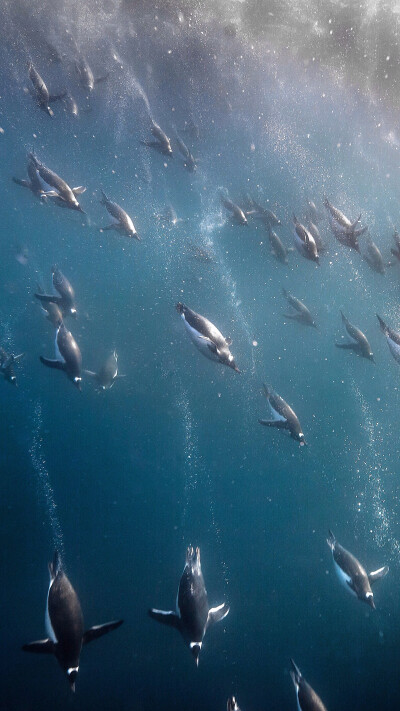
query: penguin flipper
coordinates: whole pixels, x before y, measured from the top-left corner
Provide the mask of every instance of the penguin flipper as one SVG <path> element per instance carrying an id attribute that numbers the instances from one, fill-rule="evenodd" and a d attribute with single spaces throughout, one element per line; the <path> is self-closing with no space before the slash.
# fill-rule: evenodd
<path id="1" fill-rule="evenodd" d="M 83 186 L 72 187 L 72 191 L 76 197 L 76 195 L 79 195 L 85 192 L 87 188 Z"/>
<path id="2" fill-rule="evenodd" d="M 280 428 L 285 429 L 287 429 L 288 425 L 288 424 L 287 420 L 269 420 L 259 419 L 258 422 L 264 426 Z"/>
<path id="3" fill-rule="evenodd" d="M 59 193 L 55 190 L 48 190 L 50 191 L 46 191 L 43 193 L 43 197 L 59 198 L 62 199 Z"/>
<path id="4" fill-rule="evenodd" d="M 19 360 L 25 356 L 25 353 L 20 353 L 20 354 L 13 356 L 13 362 L 15 362 Z"/>
<path id="5" fill-rule="evenodd" d="M 209 609 L 207 621 L 206 626 L 207 628 L 212 624 L 221 620 L 229 614 L 230 608 L 226 602 L 216 607 Z"/>
<path id="6" fill-rule="evenodd" d="M 59 94 L 55 95 L 49 95 L 49 102 L 53 102 L 57 100 L 60 100 L 66 97 L 67 95 L 67 91 L 65 90 Z"/>
<path id="7" fill-rule="evenodd" d="M 62 370 L 65 370 L 65 363 L 55 359 L 49 359 L 42 356 L 40 356 L 40 360 L 42 363 L 50 368 Z"/>
<path id="8" fill-rule="evenodd" d="M 389 567 L 387 566 L 383 566 L 383 567 L 379 569 L 368 574 L 368 578 L 371 586 L 376 580 L 378 580 L 386 576 L 389 571 Z"/>
<path id="9" fill-rule="evenodd" d="M 168 626 L 174 627 L 179 630 L 180 628 L 180 619 L 175 612 L 171 611 L 165 611 L 154 609 L 149 609 L 148 613 L 151 618 L 160 622 Z"/>
<path id="10" fill-rule="evenodd" d="M 92 641 L 112 631 L 122 625 L 123 621 L 122 619 L 110 622 L 99 625 L 94 626 L 85 631 L 83 637 L 82 644 L 87 644 Z"/>
<path id="11" fill-rule="evenodd" d="M 58 296 L 54 295 L 50 295 L 41 293 L 35 293 L 34 296 L 41 301 L 45 303 L 54 303 L 59 305 L 62 301 L 62 298 Z"/>
<path id="12" fill-rule="evenodd" d="M 29 181 L 13 177 L 12 179 L 15 184 L 25 187 L 30 188 L 31 186 Z"/>
<path id="13" fill-rule="evenodd" d="M 108 73 L 105 75 L 95 79 L 94 82 L 96 84 L 100 83 L 108 79 L 109 75 L 109 73 Z"/>
<path id="14" fill-rule="evenodd" d="M 335 343 L 335 345 L 337 348 L 354 350 L 357 348 L 357 344 L 349 343 Z"/>
<path id="15" fill-rule="evenodd" d="M 53 641 L 47 638 L 48 639 L 39 640 L 26 644 L 22 646 L 22 650 L 25 651 L 34 653 L 47 654 L 54 653 L 55 643 L 54 645 Z"/>
<path id="16" fill-rule="evenodd" d="M 85 375 L 87 375 L 93 377 L 97 377 L 97 373 L 86 369 L 83 370 L 83 371 Z"/>

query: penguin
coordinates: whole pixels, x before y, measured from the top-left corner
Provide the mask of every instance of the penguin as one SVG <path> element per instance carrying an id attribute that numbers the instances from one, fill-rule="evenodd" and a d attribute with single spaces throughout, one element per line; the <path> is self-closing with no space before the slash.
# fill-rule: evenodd
<path id="1" fill-rule="evenodd" d="M 54 113 L 48 103 L 61 99 L 66 95 L 66 91 L 63 92 L 57 95 L 50 95 L 47 87 L 44 81 L 34 66 L 32 62 L 28 62 L 28 74 L 33 86 L 31 93 L 37 104 L 41 109 L 51 117 L 54 118 Z"/>
<path id="2" fill-rule="evenodd" d="M 377 317 L 380 325 L 381 330 L 384 334 L 386 338 L 389 349 L 394 359 L 400 364 L 400 332 L 395 331 L 387 326 L 385 322 L 381 318 L 377 313 Z"/>
<path id="3" fill-rule="evenodd" d="M 47 197 L 55 198 L 56 202 L 62 206 L 84 213 L 84 211 L 78 202 L 75 196 L 85 192 L 86 188 L 82 186 L 71 188 L 65 181 L 39 161 L 33 153 L 29 153 L 28 157 L 33 163 L 41 178 L 50 186 L 54 188 L 54 190 L 47 191 L 43 194 Z"/>
<path id="4" fill-rule="evenodd" d="M 367 242 L 367 247 L 365 252 L 363 255 L 364 260 L 368 263 L 371 268 L 376 272 L 383 275 L 385 274 L 385 266 L 391 266 L 391 263 L 385 264 L 381 253 L 379 249 L 370 237 Z"/>
<path id="5" fill-rule="evenodd" d="M 227 703 L 227 711 L 241 711 L 239 705 L 238 705 L 235 697 L 233 696 L 232 696 L 228 698 Z"/>
<path id="6" fill-rule="evenodd" d="M 67 330 L 62 320 L 58 326 L 56 333 L 55 346 L 56 359 L 50 359 L 40 356 L 40 361 L 45 365 L 51 368 L 62 370 L 67 374 L 68 378 L 72 381 L 79 391 L 81 391 L 81 383 L 82 359 L 80 350 L 71 332 Z"/>
<path id="7" fill-rule="evenodd" d="M 196 161 L 191 152 L 183 141 L 176 132 L 176 139 L 178 146 L 180 152 L 185 160 L 183 165 L 188 171 L 192 173 L 197 170 L 197 165 Z"/>
<path id="8" fill-rule="evenodd" d="M 284 296 L 287 300 L 290 305 L 293 309 L 292 313 L 284 314 L 285 318 L 295 320 L 299 323 L 316 328 L 318 327 L 311 313 L 305 304 L 288 292 L 283 287 L 282 292 Z"/>
<path id="9" fill-rule="evenodd" d="M 328 250 L 327 249 L 321 236 L 318 228 L 316 224 L 309 220 L 308 223 L 308 230 L 313 237 L 317 247 L 318 253 L 324 252 Z"/>
<path id="10" fill-rule="evenodd" d="M 391 252 L 400 262 L 400 236 L 396 229 L 395 228 L 393 235 L 393 239 L 395 243 L 395 248 L 391 248 Z"/>
<path id="11" fill-rule="evenodd" d="M 339 242 L 344 245 L 354 249 L 360 253 L 360 247 L 358 241 L 358 237 L 365 233 L 369 227 L 357 228 L 361 218 L 361 213 L 359 216 L 353 223 L 337 208 L 333 206 L 325 195 L 324 204 L 328 212 L 328 217 L 331 229 L 334 235 Z"/>
<path id="12" fill-rule="evenodd" d="M 335 343 L 335 347 L 343 349 L 351 349 L 363 357 L 375 362 L 373 354 L 369 343 L 364 333 L 359 329 L 350 323 L 342 311 L 340 311 L 343 323 L 349 336 L 354 340 L 349 343 Z"/>
<path id="13" fill-rule="evenodd" d="M 191 339 L 198 349 L 207 357 L 230 367 L 236 372 L 240 372 L 229 349 L 232 342 L 224 337 L 214 324 L 204 317 L 193 311 L 185 305 L 180 302 L 176 304 L 176 309 L 181 316 Z"/>
<path id="14" fill-rule="evenodd" d="M 0 372 L 3 376 L 6 381 L 12 384 L 17 387 L 17 380 L 14 369 L 14 364 L 22 358 L 26 354 L 22 353 L 17 355 L 9 354 L 0 346 Z"/>
<path id="15" fill-rule="evenodd" d="M 329 535 L 327 543 L 332 552 L 335 569 L 340 581 L 345 587 L 348 592 L 362 601 L 367 603 L 372 609 L 376 609 L 371 585 L 376 581 L 386 576 L 389 571 L 389 567 L 385 565 L 377 570 L 367 574 L 364 568 L 361 564 L 350 552 L 345 549 L 337 542 L 333 533 L 329 529 Z"/>
<path id="16" fill-rule="evenodd" d="M 71 116 L 78 117 L 79 113 L 79 109 L 78 105 L 76 101 L 71 94 L 67 93 L 63 100 L 67 111 Z"/>
<path id="17" fill-rule="evenodd" d="M 316 206 L 314 201 L 310 200 L 307 200 L 307 211 L 306 209 L 307 220 L 311 222 L 315 225 L 317 225 L 319 221 L 320 223 L 321 218 L 320 214 Z"/>
<path id="18" fill-rule="evenodd" d="M 303 257 L 319 264 L 319 257 L 317 247 L 314 239 L 310 232 L 298 221 L 295 215 L 293 215 L 294 228 L 293 235 L 294 243 L 296 248 Z"/>
<path id="19" fill-rule="evenodd" d="M 108 357 L 97 373 L 89 370 L 84 370 L 85 374 L 96 379 L 97 383 L 102 390 L 110 389 L 118 378 L 126 377 L 118 373 L 118 356 L 115 349 L 112 354 Z"/>
<path id="20" fill-rule="evenodd" d="M 13 177 L 12 179 L 15 184 L 28 188 L 32 193 L 42 201 L 46 198 L 45 191 L 42 183 L 39 176 L 34 162 L 30 159 L 28 160 L 27 171 L 29 179 L 30 180 L 26 180 Z"/>
<path id="21" fill-rule="evenodd" d="M 220 197 L 222 205 L 231 213 L 233 218 L 234 218 L 235 222 L 241 225 L 248 226 L 248 221 L 246 216 L 244 212 L 238 205 L 234 203 L 227 197 L 221 194 Z"/>
<path id="22" fill-rule="evenodd" d="M 293 659 L 291 659 L 292 670 L 290 672 L 291 677 L 296 691 L 297 699 L 298 711 L 326 711 L 326 707 L 316 693 L 304 678 L 295 663 Z"/>
<path id="23" fill-rule="evenodd" d="M 72 691 L 75 692 L 75 684 L 79 669 L 82 646 L 108 633 L 117 628 L 123 623 L 121 619 L 94 626 L 85 631 L 83 616 L 79 599 L 63 569 L 60 556 L 56 549 L 54 554 L 53 561 L 49 563 L 50 582 L 47 596 L 45 620 L 48 638 L 36 641 L 23 645 L 22 650 L 28 652 L 44 654 L 54 654 L 59 664 L 66 674 Z"/>
<path id="24" fill-rule="evenodd" d="M 43 307 L 47 310 L 47 306 L 50 304 L 54 304 L 58 306 L 61 312 L 62 316 L 69 315 L 76 317 L 77 315 L 77 311 L 75 301 L 75 293 L 73 288 L 68 279 L 63 274 L 56 264 L 52 268 L 52 281 L 54 289 L 59 295 L 45 294 L 40 291 L 35 293 L 36 298 L 41 301 L 42 305 L 47 304 Z"/>
<path id="25" fill-rule="evenodd" d="M 286 248 L 277 234 L 273 231 L 271 226 L 268 224 L 267 228 L 268 238 L 271 246 L 271 250 L 276 259 L 283 264 L 288 264 L 288 254 L 293 251 L 293 248 Z"/>
<path id="26" fill-rule="evenodd" d="M 82 88 L 90 93 L 94 90 L 95 85 L 106 80 L 109 76 L 109 72 L 105 75 L 95 79 L 92 70 L 85 57 L 81 55 L 79 59 L 75 61 L 75 67 L 79 80 L 79 82 Z"/>
<path id="27" fill-rule="evenodd" d="M 59 324 L 63 318 L 63 314 L 60 308 L 56 303 L 49 301 L 44 307 L 44 302 L 42 302 L 41 309 L 42 312 L 49 322 L 57 329 Z M 45 295 L 43 289 L 38 285 L 37 289 L 38 289 L 37 293 L 40 295 Z"/>
<path id="28" fill-rule="evenodd" d="M 150 129 L 152 134 L 156 140 L 152 141 L 147 140 L 139 142 L 147 147 L 151 147 L 157 150 L 164 155 L 168 157 L 173 157 L 173 154 L 170 140 L 164 132 L 157 123 L 151 120 L 151 125 Z"/>
<path id="29" fill-rule="evenodd" d="M 209 608 L 208 600 L 200 563 L 200 549 L 189 546 L 186 553 L 186 563 L 180 580 L 176 603 L 176 611 L 164 611 L 153 608 L 149 610 L 150 617 L 162 623 L 175 628 L 181 633 L 195 660 L 197 667 L 205 633 L 212 624 L 225 618 L 229 612 L 229 606 L 225 603 L 213 608 Z"/>
<path id="30" fill-rule="evenodd" d="M 110 201 L 101 189 L 102 198 L 99 202 L 105 206 L 110 215 L 118 221 L 100 229 L 103 231 L 113 229 L 139 241 L 141 240 L 130 217 L 117 203 Z"/>
<path id="31" fill-rule="evenodd" d="M 246 202 L 249 209 L 245 211 L 247 215 L 253 215 L 258 218 L 262 220 L 267 228 L 281 225 L 281 220 L 277 217 L 275 213 L 268 209 L 263 207 L 257 202 L 249 195 L 247 193 Z"/>
<path id="32" fill-rule="evenodd" d="M 300 447 L 306 445 L 305 437 L 298 418 L 292 408 L 277 394 L 269 387 L 263 383 L 263 389 L 273 415 L 273 420 L 258 419 L 259 423 L 265 426 L 289 430 L 291 437 L 300 443 Z"/>

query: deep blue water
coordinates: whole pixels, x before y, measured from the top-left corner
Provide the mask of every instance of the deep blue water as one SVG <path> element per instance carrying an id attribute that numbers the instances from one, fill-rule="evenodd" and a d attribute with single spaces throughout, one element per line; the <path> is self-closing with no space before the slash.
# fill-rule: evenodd
<path id="1" fill-rule="evenodd" d="M 330 710 L 394 710 L 400 705 L 398 592 L 400 540 L 398 486 L 398 369 L 379 330 L 375 313 L 399 327 L 399 264 L 379 276 L 357 254 L 338 245 L 324 218 L 319 227 L 329 247 L 318 268 L 293 252 L 286 267 L 272 258 L 264 226 L 253 219 L 247 229 L 230 223 L 220 205 L 218 191 L 224 187 L 238 203 L 248 191 L 278 214 L 283 224 L 276 230 L 288 247 L 292 242 L 291 213 L 303 216 L 308 198 L 321 210 L 324 193 L 353 220 L 359 214 L 388 261 L 398 212 L 397 126 L 390 108 L 321 66 L 303 66 L 284 47 L 243 34 L 232 35 L 210 19 L 138 8 L 75 4 L 46 11 L 42 5 L 19 17 L 12 5 L 4 7 L 1 55 L 1 180 L 0 345 L 13 353 L 26 352 L 17 368 L 18 390 L 0 381 L 2 402 L 0 506 L 2 648 L 0 708 L 8 711 L 44 709 L 225 709 L 227 696 L 235 694 L 243 711 L 295 709 L 297 704 L 288 668 L 291 656 Z M 47 563 L 58 546 L 67 572 L 80 597 L 87 626 L 123 616 L 123 627 L 83 650 L 75 697 L 54 658 L 23 654 L 21 644 L 45 637 L 44 612 L 48 581 Z M 115 347 L 124 379 L 100 395 L 86 377 L 80 395 L 64 375 L 44 368 L 38 355 L 54 356 L 54 333 L 33 295 L 38 283 L 49 290 L 52 264 L 57 263 L 76 289 L 79 316 L 65 322 L 81 347 L 84 367 L 95 370 Z M 210 604 L 230 602 L 230 615 L 206 634 L 198 670 L 178 634 L 148 619 L 147 608 L 173 609 L 188 544 L 199 545 Z M 80 200 L 89 218 L 40 202 L 10 179 L 25 176 L 27 152 L 33 147 L 41 160 L 72 184 L 88 187 Z M 346 594 L 336 578 L 326 540 L 328 529 L 371 570 L 388 563 L 391 573 L 375 587 L 376 612 Z M 231 340 L 240 374 L 203 358 L 188 339 L 174 306 L 180 300 L 215 323 Z M 197 173 L 188 175 L 177 152 L 170 162 L 138 141 L 149 137 L 149 115 L 170 135 L 192 117 L 200 129 L 199 139 L 184 138 L 200 161 Z M 301 448 L 283 432 L 261 428 L 257 418 L 268 418 L 268 406 L 260 390 L 265 380 L 297 410 L 309 446 Z M 67 86 L 82 109 L 76 120 L 55 102 L 53 120 L 39 110 L 25 91 L 29 57 L 55 91 Z M 98 229 L 111 221 L 100 203 L 100 187 L 132 215 L 141 243 Z M 343 333 L 340 309 L 368 335 L 377 365 L 333 346 Z M 67 28 L 99 76 L 110 70 L 109 80 L 97 86 L 89 100 L 77 86 Z M 319 323 L 318 331 L 285 321 L 282 286 L 306 302 Z M 156 217 L 170 202 L 183 222 L 170 228 Z M 51 63 L 42 38 L 47 37 L 63 55 L 62 63 Z M 191 244 L 212 251 L 213 263 L 195 260 Z M 27 266 L 14 258 L 22 245 L 28 250 Z"/>

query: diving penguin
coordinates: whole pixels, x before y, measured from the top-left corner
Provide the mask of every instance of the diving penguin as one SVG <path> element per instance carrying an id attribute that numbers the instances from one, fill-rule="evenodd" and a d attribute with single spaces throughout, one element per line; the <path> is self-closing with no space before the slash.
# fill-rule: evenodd
<path id="1" fill-rule="evenodd" d="M 296 691 L 298 710 L 301 711 L 326 711 L 326 707 L 316 693 L 303 677 L 293 659 L 291 659 L 292 670 L 290 672 L 291 677 Z"/>
<path id="2" fill-rule="evenodd" d="M 101 190 L 102 196 L 100 203 L 105 206 L 109 213 L 116 221 L 108 226 L 101 228 L 102 231 L 114 229 L 127 236 L 135 239 L 140 240 L 132 220 L 125 210 L 116 203 L 108 199 L 103 190 Z"/>
<path id="3" fill-rule="evenodd" d="M 238 705 L 235 697 L 233 696 L 232 696 L 228 698 L 227 703 L 227 711 L 241 711 L 239 705 Z"/>
<path id="4" fill-rule="evenodd" d="M 274 419 L 270 420 L 258 419 L 259 423 L 265 426 L 289 430 L 291 437 L 300 443 L 300 447 L 306 444 L 304 435 L 298 417 L 290 406 L 277 394 L 273 392 L 271 388 L 263 384 L 264 393 L 267 399 L 272 412 Z"/>
<path id="5" fill-rule="evenodd" d="M 350 349 L 362 356 L 374 362 L 374 357 L 369 343 L 364 333 L 359 329 L 350 323 L 342 311 L 340 311 L 342 319 L 348 334 L 353 340 L 349 343 L 335 343 L 336 347 L 343 349 Z"/>
<path id="6" fill-rule="evenodd" d="M 220 331 L 209 320 L 190 309 L 190 308 L 179 302 L 176 305 L 177 312 L 180 313 L 190 337 L 193 342 L 196 346 L 206 357 L 220 362 L 235 370 L 235 372 L 240 372 L 229 349 L 232 340 L 224 338 Z"/>
<path id="7" fill-rule="evenodd" d="M 88 375 L 95 378 L 100 389 L 105 390 L 110 389 L 118 378 L 122 378 L 126 376 L 118 374 L 118 356 L 115 349 L 112 354 L 108 357 L 97 373 L 89 370 L 84 370 L 85 375 Z"/>
<path id="8" fill-rule="evenodd" d="M 381 330 L 386 338 L 389 349 L 394 359 L 400 364 L 400 333 L 388 327 L 378 314 L 377 315 Z"/>
<path id="9" fill-rule="evenodd" d="M 32 152 L 28 154 L 29 160 L 31 160 L 43 181 L 53 188 L 55 190 L 48 190 L 44 193 L 44 197 L 54 198 L 56 204 L 84 213 L 84 211 L 77 200 L 76 196 L 85 192 L 86 188 L 82 186 L 72 188 L 59 176 L 38 160 Z"/>
<path id="10" fill-rule="evenodd" d="M 56 332 L 55 347 L 56 359 L 50 359 L 40 356 L 40 361 L 45 365 L 51 368 L 58 369 L 64 371 L 69 378 L 80 391 L 81 389 L 81 383 L 82 359 L 80 350 L 71 332 L 67 330 L 63 322 L 60 323 Z"/>
<path id="11" fill-rule="evenodd" d="M 46 630 L 49 636 L 45 639 L 26 644 L 22 647 L 23 651 L 46 654 L 54 654 L 58 662 L 67 675 L 71 690 L 75 692 L 75 684 L 79 669 L 80 657 L 82 646 L 100 637 L 117 628 L 122 624 L 124 620 L 118 620 L 94 626 L 85 631 L 82 611 L 79 599 L 63 569 L 59 553 L 55 550 L 53 562 L 49 563 L 50 582 L 47 597 L 45 617 Z"/>
<path id="12" fill-rule="evenodd" d="M 312 235 L 298 220 L 294 214 L 293 216 L 294 229 L 293 236 L 294 244 L 299 253 L 305 258 L 315 262 L 319 265 L 319 257 L 317 247 L 314 239 Z"/>
<path id="13" fill-rule="evenodd" d="M 73 288 L 69 281 L 60 270 L 56 264 L 52 268 L 52 282 L 54 290 L 59 294 L 45 294 L 40 291 L 35 293 L 35 297 L 42 302 L 43 308 L 47 309 L 46 304 L 56 304 L 61 311 L 63 316 L 69 314 L 76 318 L 77 312 L 75 301 L 75 293 Z"/>
<path id="14" fill-rule="evenodd" d="M 327 543 L 332 552 L 336 572 L 340 581 L 350 593 L 360 600 L 365 602 L 375 610 L 375 605 L 371 585 L 377 580 L 386 576 L 389 571 L 389 566 L 384 566 L 368 574 L 360 563 L 350 552 L 345 549 L 337 542 L 333 533 L 329 530 L 329 537 Z"/>
<path id="15" fill-rule="evenodd" d="M 205 634 L 210 625 L 225 618 L 229 612 L 229 606 L 225 603 L 213 608 L 209 608 L 208 600 L 200 563 L 200 549 L 188 546 L 186 556 L 186 563 L 180 580 L 176 603 L 176 612 L 150 609 L 149 614 L 152 618 L 162 623 L 175 628 L 180 632 L 194 657 L 197 667 L 199 662 L 199 657 Z"/>
<path id="16" fill-rule="evenodd" d="M 49 103 L 62 98 L 66 95 L 66 91 L 63 92 L 57 95 L 50 95 L 49 91 L 44 81 L 34 66 L 32 62 L 28 62 L 28 75 L 32 85 L 30 92 L 39 107 L 52 118 L 54 113 L 50 107 Z"/>
<path id="17" fill-rule="evenodd" d="M 283 288 L 282 291 L 283 295 L 287 300 L 289 304 L 292 308 L 292 312 L 284 314 L 285 318 L 289 318 L 305 325 L 310 326 L 317 328 L 317 325 L 311 313 L 304 303 Z"/>
<path id="18" fill-rule="evenodd" d="M 17 381 L 13 365 L 25 355 L 23 352 L 17 355 L 9 354 L 0 346 L 0 372 L 3 376 L 5 380 L 16 386 L 17 386 Z"/>

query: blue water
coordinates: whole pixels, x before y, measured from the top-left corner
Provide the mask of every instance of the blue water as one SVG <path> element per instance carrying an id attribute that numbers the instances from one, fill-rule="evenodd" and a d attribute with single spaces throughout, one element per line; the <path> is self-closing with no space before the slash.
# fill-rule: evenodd
<path id="1" fill-rule="evenodd" d="M 400 706 L 398 588 L 400 539 L 398 485 L 398 366 L 391 357 L 374 315 L 379 312 L 395 329 L 399 324 L 399 265 L 377 275 L 359 255 L 336 243 L 325 218 L 319 227 L 330 248 L 318 268 L 294 252 L 285 267 L 272 258 L 264 226 L 253 219 L 247 229 L 231 224 L 219 202 L 218 191 L 224 187 L 238 203 L 248 191 L 281 217 L 280 238 L 290 247 L 292 212 L 302 217 L 309 198 L 321 209 L 324 194 L 354 220 L 359 212 L 387 262 L 398 213 L 397 126 L 390 109 L 318 65 L 303 65 L 284 48 L 239 32 L 234 38 L 206 15 L 151 11 L 142 7 L 79 4 L 33 7 L 19 15 L 11 3 L 3 7 L 0 104 L 1 181 L 0 346 L 26 356 L 17 364 L 18 390 L 0 381 L 2 403 L 0 505 L 2 648 L 0 708 L 8 711 L 45 709 L 223 709 L 233 693 L 244 711 L 295 709 L 296 699 L 288 669 L 291 656 L 330 709 L 394 710 Z M 75 697 L 54 658 L 23 654 L 23 643 L 44 637 L 44 611 L 48 582 L 47 564 L 57 547 L 80 598 L 87 626 L 123 616 L 123 627 L 83 650 Z M 54 333 L 33 295 L 38 283 L 49 290 L 52 264 L 57 263 L 76 289 L 79 317 L 66 322 L 81 348 L 84 367 L 95 371 L 115 347 L 124 379 L 100 395 L 86 377 L 80 395 L 64 375 L 44 368 L 38 356 L 54 357 Z M 173 608 L 188 544 L 199 545 L 210 604 L 230 602 L 230 615 L 207 633 L 198 670 L 178 634 L 147 618 L 148 607 Z M 25 176 L 26 154 L 33 146 L 39 158 L 71 184 L 88 187 L 80 199 L 88 217 L 40 202 L 10 179 Z M 389 564 L 391 573 L 374 588 L 377 612 L 346 594 L 337 581 L 326 539 L 328 529 L 371 570 Z M 178 300 L 207 317 L 229 338 L 241 374 L 205 359 L 192 345 L 174 308 Z M 199 127 L 200 139 L 184 138 L 200 161 L 197 173 L 188 175 L 177 152 L 170 162 L 138 142 L 149 137 L 149 116 L 170 135 L 192 117 Z M 261 428 L 257 419 L 270 416 L 261 389 L 265 380 L 297 410 L 309 446 L 301 448 L 282 431 Z M 28 59 L 32 59 L 55 92 L 67 85 L 82 109 L 76 120 L 56 101 L 53 120 L 39 110 L 26 92 Z M 131 215 L 142 242 L 98 230 L 110 221 L 99 201 L 101 187 Z M 333 346 L 342 333 L 340 309 L 368 335 L 377 365 Z M 67 28 L 99 76 L 111 72 L 89 98 L 77 86 Z M 307 303 L 319 323 L 318 331 L 285 321 L 282 286 Z M 182 221 L 172 228 L 156 218 L 171 202 Z M 57 45 L 63 62 L 50 63 L 43 36 Z M 192 244 L 211 251 L 212 263 L 193 258 Z M 28 249 L 25 267 L 15 257 L 22 245 Z"/>

